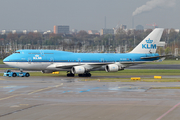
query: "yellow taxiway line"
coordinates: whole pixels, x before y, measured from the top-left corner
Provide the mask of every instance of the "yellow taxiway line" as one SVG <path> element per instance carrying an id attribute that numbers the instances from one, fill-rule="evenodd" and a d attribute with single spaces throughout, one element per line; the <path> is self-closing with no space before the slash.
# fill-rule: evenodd
<path id="1" fill-rule="evenodd" d="M 5 80 L 7 79 L 0 78 L 0 80 Z"/>
<path id="2" fill-rule="evenodd" d="M 30 95 L 34 93 L 40 92 L 46 90 L 53 88 L 55 88 L 59 87 L 63 85 L 63 83 L 61 83 L 61 84 L 53 86 L 54 87 L 49 87 L 37 90 L 33 91 L 27 94 Z M 18 95 L 14 95 L 3 98 L 0 98 L 0 102 L 2 100 L 4 100 L 15 97 L 20 96 L 25 94 L 16 94 Z"/>
<path id="3" fill-rule="evenodd" d="M 39 92 L 53 88 L 58 87 L 63 85 L 63 83 L 59 84 L 61 85 L 52 86 L 54 87 L 49 87 L 37 90 L 33 91 L 29 93 L 28 94 L 28 95 Z"/>
<path id="4" fill-rule="evenodd" d="M 28 93 L 28 95 L 39 92 L 49 89 L 54 88 L 52 87 L 49 87 L 45 88 L 33 91 L 33 92 Z"/>
<path id="5" fill-rule="evenodd" d="M 18 95 L 13 95 L 8 97 L 2 98 L 0 98 L 0 100 L 3 100 L 8 99 L 14 97 L 22 95 L 20 94 L 16 94 Z"/>

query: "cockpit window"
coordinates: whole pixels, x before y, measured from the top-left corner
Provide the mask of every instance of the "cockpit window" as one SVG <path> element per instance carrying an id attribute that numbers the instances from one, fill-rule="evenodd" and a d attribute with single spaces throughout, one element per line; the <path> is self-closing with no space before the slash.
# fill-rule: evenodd
<path id="1" fill-rule="evenodd" d="M 14 52 L 17 53 L 21 53 L 19 52 Z"/>

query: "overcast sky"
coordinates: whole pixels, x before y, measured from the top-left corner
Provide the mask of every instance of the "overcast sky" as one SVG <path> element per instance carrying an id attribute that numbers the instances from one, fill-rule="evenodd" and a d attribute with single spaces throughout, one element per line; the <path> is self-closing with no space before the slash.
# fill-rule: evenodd
<path id="1" fill-rule="evenodd" d="M 165 28 L 175 28 L 180 29 L 180 0 L 0 0 L 0 30 L 12 30 L 16 29 L 17 30 L 53 30 L 53 25 L 69 25 L 70 29 L 85 30 L 99 30 L 105 27 L 104 21 L 106 15 L 106 28 L 112 28 L 117 26 L 117 24 L 122 24 L 127 25 L 128 28 L 132 28 L 132 17 L 134 14 L 134 26 L 141 24 L 146 28 L 150 28 L 152 27 L 145 25 L 155 23 L 160 27 Z"/>

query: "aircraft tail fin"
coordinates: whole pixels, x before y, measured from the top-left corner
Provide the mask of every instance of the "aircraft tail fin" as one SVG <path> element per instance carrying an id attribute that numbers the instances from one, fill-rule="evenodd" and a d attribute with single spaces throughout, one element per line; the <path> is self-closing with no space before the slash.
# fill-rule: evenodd
<path id="1" fill-rule="evenodd" d="M 161 37 L 164 29 L 162 28 L 157 28 L 153 30 L 143 41 L 138 44 L 139 45 L 135 47 L 130 53 L 155 53 L 158 45 L 160 42 Z"/>

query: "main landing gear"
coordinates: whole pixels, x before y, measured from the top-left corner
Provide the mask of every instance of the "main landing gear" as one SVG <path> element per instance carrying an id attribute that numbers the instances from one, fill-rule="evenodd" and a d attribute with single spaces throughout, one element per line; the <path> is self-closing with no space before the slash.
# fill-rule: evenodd
<path id="1" fill-rule="evenodd" d="M 82 74 L 78 74 L 79 77 L 91 77 L 91 74 L 89 73 L 86 73 Z"/>
<path id="2" fill-rule="evenodd" d="M 91 77 L 91 74 L 89 73 L 86 73 L 82 74 L 78 74 L 79 77 Z M 67 71 L 67 77 L 74 77 L 76 75 L 72 73 L 70 73 L 72 72 Z"/>
<path id="3" fill-rule="evenodd" d="M 67 71 L 67 77 L 74 77 L 75 75 L 74 74 L 70 72 L 69 74 Z"/>

